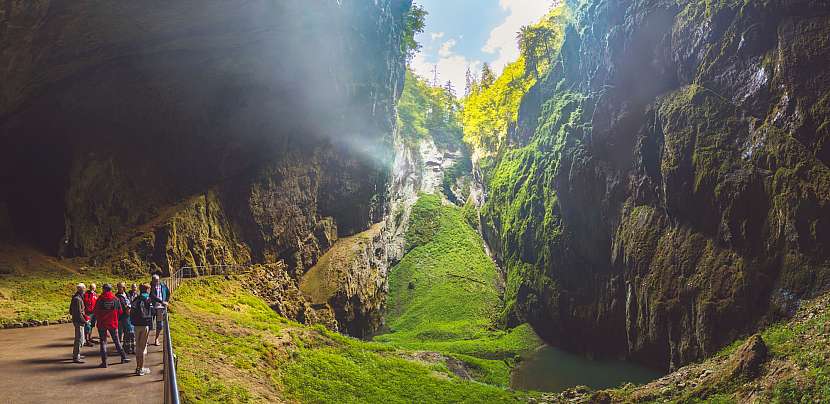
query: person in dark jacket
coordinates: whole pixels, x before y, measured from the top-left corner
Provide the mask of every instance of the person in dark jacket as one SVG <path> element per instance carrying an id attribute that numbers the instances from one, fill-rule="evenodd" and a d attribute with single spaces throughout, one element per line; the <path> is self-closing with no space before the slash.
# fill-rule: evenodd
<path id="1" fill-rule="evenodd" d="M 162 323 L 164 319 L 164 315 L 169 301 L 169 290 L 167 286 L 161 283 L 158 275 L 154 274 L 151 279 L 150 290 L 150 298 L 154 305 L 155 309 L 155 321 L 156 331 L 153 345 L 158 346 L 159 344 L 159 338 L 162 328 Z"/>
<path id="2" fill-rule="evenodd" d="M 147 345 L 149 333 L 153 326 L 153 318 L 154 308 L 149 294 L 150 286 L 146 284 L 142 284 L 139 288 L 139 294 L 131 303 L 131 319 L 132 323 L 135 328 L 136 338 L 136 369 L 135 374 L 141 376 L 151 373 L 149 368 L 144 367 L 144 361 L 147 350 Z"/>
<path id="3" fill-rule="evenodd" d="M 121 363 L 126 363 L 130 362 L 122 348 L 121 344 L 117 337 L 118 321 L 119 316 L 124 312 L 118 299 L 112 292 L 112 286 L 108 284 L 104 284 L 102 288 L 103 292 L 98 298 L 95 306 L 94 313 L 96 317 L 98 331 L 100 338 L 100 352 L 102 364 L 98 367 L 104 368 L 108 367 L 107 358 L 107 334 L 113 339 L 117 352 L 121 357 Z"/>
<path id="4" fill-rule="evenodd" d="M 81 347 L 85 345 L 85 328 L 89 318 L 86 313 L 83 296 L 86 288 L 85 284 L 79 283 L 76 287 L 76 292 L 71 299 L 69 311 L 72 321 L 74 333 L 73 363 L 84 363 L 83 357 L 80 353 Z"/>
<path id="5" fill-rule="evenodd" d="M 116 296 L 118 299 L 123 311 L 118 320 L 118 338 L 121 342 L 126 353 L 130 354 L 134 354 L 135 338 L 134 329 L 130 319 L 131 299 L 129 299 L 124 282 L 119 282 L 117 286 L 117 292 Z"/>
<path id="6" fill-rule="evenodd" d="M 92 329 L 95 327 L 96 321 L 94 314 L 95 303 L 97 302 L 96 283 L 91 283 L 89 289 L 83 295 L 83 299 L 85 306 L 85 314 L 90 317 L 85 326 L 85 346 L 93 347 Z"/>

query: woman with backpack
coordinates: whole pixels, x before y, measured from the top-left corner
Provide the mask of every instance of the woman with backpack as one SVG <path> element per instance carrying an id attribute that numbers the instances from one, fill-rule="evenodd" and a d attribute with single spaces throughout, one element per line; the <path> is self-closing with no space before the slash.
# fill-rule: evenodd
<path id="1" fill-rule="evenodd" d="M 136 357 L 136 368 L 135 375 L 142 376 L 150 373 L 150 369 L 144 366 L 144 361 L 147 350 L 148 337 L 153 326 L 153 311 L 154 307 L 149 294 L 150 286 L 146 284 L 139 285 L 139 294 L 131 303 L 132 308 L 130 318 L 135 331 L 136 343 L 135 351 Z"/>

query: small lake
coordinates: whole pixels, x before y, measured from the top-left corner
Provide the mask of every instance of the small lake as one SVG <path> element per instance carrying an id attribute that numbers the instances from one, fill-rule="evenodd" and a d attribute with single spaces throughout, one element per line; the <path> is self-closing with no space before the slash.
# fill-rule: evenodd
<path id="1" fill-rule="evenodd" d="M 515 389 L 551 392 L 560 392 L 575 386 L 583 385 L 596 389 L 616 387 L 627 382 L 639 384 L 648 382 L 665 375 L 659 371 L 631 362 L 616 360 L 594 360 L 550 346 L 544 346 L 533 352 L 515 368 L 511 376 L 511 387 Z"/>

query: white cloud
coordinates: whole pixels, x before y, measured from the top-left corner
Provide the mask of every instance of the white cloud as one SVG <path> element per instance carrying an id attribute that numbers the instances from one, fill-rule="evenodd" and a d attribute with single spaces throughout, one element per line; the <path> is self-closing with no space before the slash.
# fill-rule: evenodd
<path id="1" fill-rule="evenodd" d="M 441 38 L 446 34 L 443 32 L 434 32 L 429 34 L 432 40 L 434 41 Z"/>
<path id="2" fill-rule="evenodd" d="M 517 59 L 519 55 L 519 51 L 516 39 L 517 33 L 522 26 L 529 25 L 536 22 L 550 10 L 553 1 L 539 0 L 499 0 L 500 6 L 509 13 L 504 22 L 492 30 L 488 39 L 482 50 L 487 53 L 496 54 L 496 60 L 490 64 L 498 75 L 507 64 Z"/>
<path id="3" fill-rule="evenodd" d="M 418 53 L 410 63 L 410 66 L 415 73 L 432 83 L 434 76 L 434 70 L 437 66 L 438 74 L 438 80 L 442 85 L 447 81 L 451 81 L 457 95 L 462 96 L 464 91 L 464 87 L 466 82 L 466 72 L 468 67 L 475 72 L 479 70 L 481 66 L 481 62 L 477 60 L 469 60 L 465 57 L 455 53 L 453 49 L 456 44 L 456 40 L 450 39 L 442 44 L 438 53 L 439 56 L 436 62 L 428 62 L 423 53 Z"/>
<path id="4" fill-rule="evenodd" d="M 453 54 L 453 50 L 452 49 L 457 43 L 455 39 L 450 39 L 443 43 L 439 49 L 438 53 L 440 57 L 448 57 L 452 55 Z"/>

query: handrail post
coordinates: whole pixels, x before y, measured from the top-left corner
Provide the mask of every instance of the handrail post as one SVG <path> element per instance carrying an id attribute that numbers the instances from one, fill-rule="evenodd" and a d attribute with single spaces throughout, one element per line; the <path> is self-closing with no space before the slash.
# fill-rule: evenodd
<path id="1" fill-rule="evenodd" d="M 164 310 L 163 326 L 164 340 L 163 357 L 164 401 L 165 404 L 180 404 L 180 399 L 177 381 L 175 357 L 174 355 L 170 330 L 169 325 L 169 315 L 168 310 Z"/>

